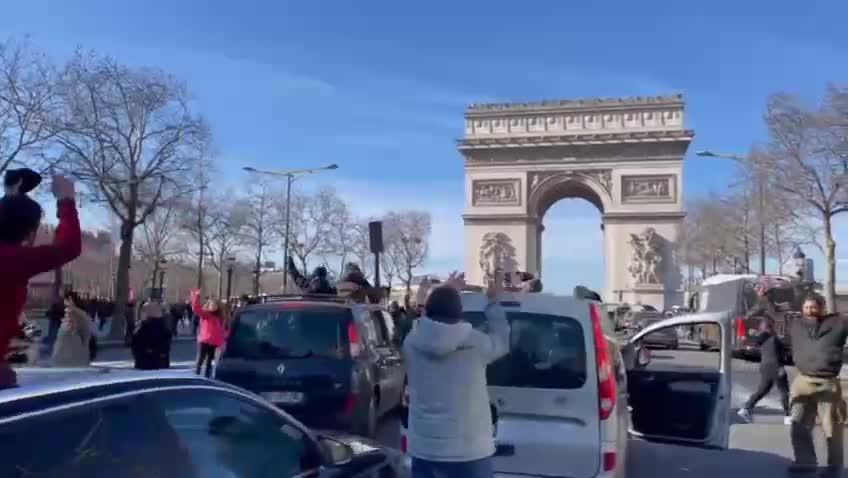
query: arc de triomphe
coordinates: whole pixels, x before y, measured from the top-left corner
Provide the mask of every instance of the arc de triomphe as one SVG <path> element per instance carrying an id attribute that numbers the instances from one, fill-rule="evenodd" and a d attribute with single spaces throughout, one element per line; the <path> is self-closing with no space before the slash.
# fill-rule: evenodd
<path id="1" fill-rule="evenodd" d="M 465 160 L 466 204 L 464 215 L 466 250 L 466 272 L 471 283 L 482 283 L 497 265 L 509 270 L 526 270 L 545 280 L 541 267 L 543 219 L 547 210 L 562 198 L 582 198 L 595 205 L 602 214 L 606 271 L 605 300 L 649 304 L 661 308 L 682 302 L 681 280 L 676 251 L 683 213 L 682 190 L 683 157 L 695 133 L 684 128 L 684 101 L 681 95 L 548 101 L 533 103 L 482 104 L 469 106 L 465 115 L 465 134 L 458 147 Z M 564 238 L 562 247 L 567 247 L 568 238 Z"/>

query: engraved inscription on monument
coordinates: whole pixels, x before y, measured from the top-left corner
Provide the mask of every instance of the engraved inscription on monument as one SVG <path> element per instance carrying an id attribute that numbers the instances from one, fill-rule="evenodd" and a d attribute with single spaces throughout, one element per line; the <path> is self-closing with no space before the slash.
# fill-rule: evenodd
<path id="1" fill-rule="evenodd" d="M 481 180 L 473 182 L 472 195 L 472 203 L 476 206 L 516 206 L 521 204 L 520 193 L 520 181 L 517 179 L 498 179 L 496 180 Z"/>
<path id="2" fill-rule="evenodd" d="M 646 202 L 676 202 L 676 175 L 639 175 L 637 176 L 622 176 L 621 180 L 622 188 L 621 193 L 622 201 L 626 203 L 633 202 L 645 203 Z"/>

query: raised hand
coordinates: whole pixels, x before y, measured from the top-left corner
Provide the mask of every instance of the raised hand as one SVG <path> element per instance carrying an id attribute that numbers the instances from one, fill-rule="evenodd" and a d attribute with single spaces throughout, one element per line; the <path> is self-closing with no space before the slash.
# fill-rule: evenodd
<path id="1" fill-rule="evenodd" d="M 460 290 L 464 289 L 467 285 L 465 278 L 465 274 L 458 271 L 453 271 L 449 276 L 444 285 Z"/>
<path id="2" fill-rule="evenodd" d="M 66 177 L 57 175 L 52 178 L 51 190 L 54 196 L 57 200 L 68 199 L 75 199 L 75 189 L 74 182 Z"/>

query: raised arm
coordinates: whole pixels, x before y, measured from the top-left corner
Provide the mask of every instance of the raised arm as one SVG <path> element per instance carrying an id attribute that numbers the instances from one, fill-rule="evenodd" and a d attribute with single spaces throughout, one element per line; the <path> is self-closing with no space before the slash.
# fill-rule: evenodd
<path id="1" fill-rule="evenodd" d="M 203 307 L 201 301 L 200 297 L 200 293 L 201 293 L 199 289 L 192 289 L 190 296 L 190 302 L 193 313 L 202 319 L 204 315 Z"/>
<path id="2" fill-rule="evenodd" d="M 14 260 L 4 265 L 4 269 L 10 274 L 23 277 L 28 279 L 40 273 L 49 271 L 70 262 L 78 257 L 81 253 L 81 230 L 78 215 L 73 198 L 62 198 L 57 203 L 57 215 L 59 222 L 52 244 L 33 247 L 22 247 L 16 254 Z"/>
<path id="3" fill-rule="evenodd" d="M 475 333 L 475 349 L 479 350 L 484 362 L 489 364 L 509 353 L 510 343 L 510 326 L 507 320 L 505 310 L 498 304 L 493 302 L 485 309 L 485 313 L 488 323 L 488 330 L 486 333 L 480 332 Z"/>

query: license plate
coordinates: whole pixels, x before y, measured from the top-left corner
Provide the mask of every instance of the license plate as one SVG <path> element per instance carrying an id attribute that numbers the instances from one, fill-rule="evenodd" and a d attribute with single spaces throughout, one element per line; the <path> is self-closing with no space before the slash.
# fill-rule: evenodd
<path id="1" fill-rule="evenodd" d="M 282 404 L 298 404 L 304 402 L 304 395 L 300 392 L 266 392 L 261 394 L 265 399 L 273 403 Z"/>

